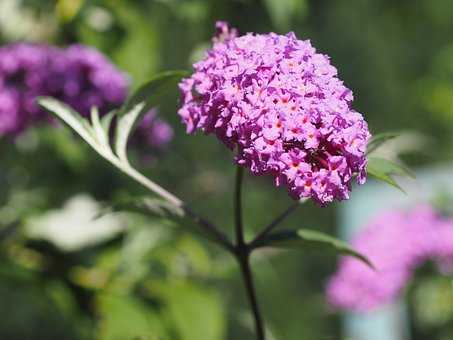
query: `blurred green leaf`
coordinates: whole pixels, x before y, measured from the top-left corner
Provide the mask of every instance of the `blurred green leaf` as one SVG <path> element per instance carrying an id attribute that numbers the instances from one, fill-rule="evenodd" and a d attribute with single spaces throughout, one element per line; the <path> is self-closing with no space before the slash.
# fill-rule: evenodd
<path id="1" fill-rule="evenodd" d="M 6 225 L 0 225 L 0 243 L 6 240 L 16 233 L 18 230 L 20 225 L 19 221 L 15 221 Z"/>
<path id="2" fill-rule="evenodd" d="M 153 107 L 157 106 L 166 94 L 173 89 L 175 89 L 179 81 L 188 74 L 186 71 L 177 70 L 175 71 L 166 71 L 157 75 L 140 87 L 133 93 L 120 110 L 118 114 L 120 117 L 131 111 L 140 103 L 145 103 L 145 104 L 141 111 L 146 111 Z"/>
<path id="3" fill-rule="evenodd" d="M 404 191 L 395 180 L 393 176 L 411 177 L 414 178 L 414 175 L 408 169 L 403 166 L 382 158 L 376 157 L 369 157 L 368 160 L 367 173 L 371 176 L 378 180 L 383 181 L 399 189 L 404 192 Z"/>
<path id="4" fill-rule="evenodd" d="M 98 339 L 103 340 L 123 340 L 136 339 L 139 337 L 146 339 L 169 339 L 165 334 L 164 326 L 158 314 L 149 307 L 139 300 L 131 296 L 123 295 L 104 294 L 99 297 L 98 303 L 98 307 L 100 314 L 100 320 L 99 335 Z"/>
<path id="5" fill-rule="evenodd" d="M 162 218 L 169 219 L 178 219 L 184 217 L 184 211 L 180 208 L 160 199 L 155 198 L 146 196 L 142 197 L 124 200 L 119 201 L 111 205 L 99 213 L 98 217 L 99 216 L 115 211 L 120 212 L 120 211 L 133 212 L 141 214 L 152 217 Z"/>
<path id="6" fill-rule="evenodd" d="M 188 282 L 175 281 L 163 285 L 159 287 L 161 293 L 165 300 L 166 306 L 166 313 L 169 321 L 174 327 L 181 340 L 192 340 L 199 339 L 220 340 L 224 339 L 226 324 L 226 316 L 224 313 L 223 304 L 219 294 L 212 290 L 206 287 L 199 287 Z"/>
<path id="7" fill-rule="evenodd" d="M 104 0 L 103 2 L 108 9 L 122 33 L 119 39 L 109 43 L 112 53 L 112 58 L 119 67 L 130 75 L 135 85 L 146 81 L 162 67 L 161 61 L 162 55 L 161 44 L 161 40 L 164 35 L 159 24 L 159 19 L 162 14 L 161 11 L 148 10 L 144 1 L 138 6 L 138 2 L 111 0 Z M 101 32 L 96 35 L 93 34 L 93 30 L 84 33 L 85 40 L 91 41 L 95 35 L 101 40 L 105 40 L 107 34 Z"/>
<path id="8" fill-rule="evenodd" d="M 83 5 L 85 1 L 86 0 L 58 0 L 56 7 L 56 11 L 57 15 L 63 22 L 67 22 L 72 20 L 79 12 Z"/>
<path id="9" fill-rule="evenodd" d="M 374 269 L 374 267 L 370 260 L 365 256 L 359 253 L 352 248 L 345 242 L 324 233 L 318 231 L 305 229 L 298 229 L 300 230 L 282 231 L 273 233 L 266 237 L 258 246 L 259 247 L 267 246 L 285 248 L 300 248 L 302 249 L 313 246 L 320 248 L 327 248 L 332 249 L 339 253 L 355 257 L 370 267 Z"/>
<path id="10" fill-rule="evenodd" d="M 413 291 L 413 303 L 415 318 L 418 325 L 425 327 L 445 327 L 447 323 L 453 319 L 453 283 L 450 277 L 446 276 L 434 277 L 431 276 L 419 278 L 416 281 Z"/>
<path id="11" fill-rule="evenodd" d="M 180 207 L 171 204 L 163 200 L 148 196 L 143 197 L 124 199 L 113 204 L 100 211 L 97 217 L 100 217 L 111 212 L 129 212 L 141 214 L 148 217 L 155 218 L 159 218 L 172 221 L 176 223 L 176 225 L 204 237 L 216 241 L 211 235 L 206 233 L 199 225 L 189 218 L 185 211 Z"/>
<path id="12" fill-rule="evenodd" d="M 307 11 L 307 0 L 265 0 L 264 3 L 267 9 L 268 14 L 276 28 L 283 32 L 282 33 L 290 29 L 294 17 L 299 16 L 303 16 Z"/>
<path id="13" fill-rule="evenodd" d="M 387 133 L 382 133 L 374 135 L 373 136 L 368 143 L 367 148 L 366 154 L 368 155 L 374 151 L 386 142 L 399 136 L 399 133 L 389 132 Z"/>

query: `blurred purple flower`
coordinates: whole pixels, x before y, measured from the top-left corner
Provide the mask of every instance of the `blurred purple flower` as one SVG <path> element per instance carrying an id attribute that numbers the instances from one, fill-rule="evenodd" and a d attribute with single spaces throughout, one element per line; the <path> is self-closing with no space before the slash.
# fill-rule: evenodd
<path id="1" fill-rule="evenodd" d="M 35 96 L 46 95 L 54 88 L 60 87 L 60 84 L 53 84 L 49 81 L 54 73 L 55 60 L 60 61 L 61 53 L 58 49 L 46 46 L 19 43 L 0 48 L 0 135 L 11 134 L 15 134 L 21 131 L 25 128 L 33 121 L 42 117 L 42 112 L 34 102 Z"/>
<path id="2" fill-rule="evenodd" d="M 144 115 L 144 116 L 134 135 L 135 140 L 139 142 L 143 142 L 150 146 L 157 148 L 161 148 L 170 142 L 173 136 L 173 131 L 167 123 L 160 119 L 156 117 L 157 113 L 154 108 Z"/>
<path id="3" fill-rule="evenodd" d="M 240 36 L 224 22 L 218 22 L 216 26 L 217 32 L 212 49 L 207 51 L 203 60 L 194 64 L 195 73 L 180 83 L 183 105 L 178 112 L 190 133 L 200 130 L 208 134 L 213 133 L 228 147 L 237 151 L 235 159 L 238 164 L 248 168 L 256 175 L 271 174 L 277 184 L 286 186 L 291 196 L 296 199 L 309 196 L 321 204 L 348 198 L 352 180 L 356 172 L 359 184 L 364 183 L 366 176 L 366 165 L 365 150 L 370 134 L 366 123 L 361 114 L 351 108 L 353 98 L 352 93 L 337 76 L 337 69 L 330 64 L 328 56 L 316 52 L 309 41 L 298 40 L 293 32 L 286 35 L 268 34 L 248 34 Z"/>
<path id="4" fill-rule="evenodd" d="M 376 271 L 351 258 L 341 258 L 337 273 L 331 278 L 327 288 L 327 298 L 332 305 L 344 309 L 356 311 L 368 311 L 395 300 L 399 296 L 417 268 L 428 260 L 434 260 L 443 271 L 451 271 L 453 267 L 453 219 L 447 219 L 440 216 L 430 206 L 422 205 L 408 212 L 392 211 L 380 215 L 371 221 L 364 230 L 360 232 L 352 242 L 353 247 L 358 251 L 368 257 L 376 267 Z"/>
<path id="5" fill-rule="evenodd" d="M 35 101 L 37 96 L 52 96 L 68 104 L 83 115 L 88 117 L 91 106 L 98 106 L 101 115 L 122 104 L 126 98 L 129 85 L 127 76 L 116 68 L 105 56 L 95 49 L 81 45 L 72 45 L 65 49 L 61 49 L 46 45 L 18 43 L 4 46 L 0 48 L 0 135 L 16 135 L 31 125 L 43 121 L 47 121 L 51 118 L 42 110 L 38 106 Z M 139 127 L 137 132 L 145 142 L 154 147 L 163 147 L 172 137 L 172 130 L 168 124 L 155 118 L 156 112 L 152 111 Z"/>
<path id="6" fill-rule="evenodd" d="M 59 98 L 63 101 L 67 103 L 80 113 L 86 115 L 88 114 L 92 106 L 97 106 L 102 114 L 115 107 L 121 105 L 127 96 L 128 86 L 128 78 L 106 59 L 106 57 L 96 50 L 82 45 L 72 45 L 63 51 L 64 55 L 64 64 L 59 66 L 62 67 L 60 75 L 56 75 L 57 79 L 60 77 L 63 83 Z"/>

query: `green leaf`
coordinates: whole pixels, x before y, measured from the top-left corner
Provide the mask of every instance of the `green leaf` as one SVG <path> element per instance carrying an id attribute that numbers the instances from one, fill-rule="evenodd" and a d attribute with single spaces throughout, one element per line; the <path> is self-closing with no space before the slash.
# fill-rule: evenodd
<path id="1" fill-rule="evenodd" d="M 186 73 L 183 71 L 167 71 L 156 76 L 137 90 L 125 103 L 118 113 L 118 119 L 115 140 L 115 151 L 120 160 L 127 163 L 127 143 L 134 128 L 139 121 L 143 114 L 153 107 L 159 105 L 165 95 L 172 90 L 176 89 L 177 84 Z"/>
<path id="2" fill-rule="evenodd" d="M 86 120 L 70 107 L 67 105 L 53 98 L 49 97 L 38 97 L 38 104 L 46 110 L 58 117 L 73 129 L 77 133 L 91 146 L 95 149 L 97 148 L 96 141 L 91 131 L 86 126 L 90 127 Z"/>
<path id="3" fill-rule="evenodd" d="M 265 0 L 263 4 L 266 8 L 273 25 L 280 31 L 283 32 L 289 31 L 294 20 L 292 19 L 300 18 L 304 17 L 308 12 L 308 5 L 307 0 Z"/>
<path id="4" fill-rule="evenodd" d="M 127 145 L 129 137 L 138 118 L 143 111 L 146 103 L 142 102 L 133 107 L 131 110 L 119 118 L 117 124 L 115 138 L 115 151 L 119 159 L 124 162 L 128 163 L 127 156 Z"/>
<path id="5" fill-rule="evenodd" d="M 74 130 L 91 146 L 104 157 L 113 163 L 116 163 L 116 158 L 125 165 L 128 165 L 127 156 L 127 142 L 134 127 L 140 119 L 141 115 L 148 111 L 152 107 L 157 106 L 165 95 L 172 89 L 174 89 L 179 81 L 187 72 L 182 71 L 168 71 L 158 75 L 137 90 L 118 111 L 113 111 L 101 119 L 97 109 L 93 108 L 91 112 L 91 124 L 78 113 L 65 104 L 55 99 L 48 97 L 42 97 L 38 98 L 38 104 L 51 113 L 56 115 Z M 115 147 L 116 157 L 112 153 L 109 143 L 109 131 L 112 119 L 116 115 L 118 118 L 115 140 Z"/>
<path id="6" fill-rule="evenodd" d="M 158 293 L 165 303 L 164 312 L 169 322 L 178 335 L 176 338 L 183 340 L 207 339 L 212 340 L 220 340 L 225 338 L 226 320 L 222 298 L 217 292 L 204 286 L 200 286 L 179 280 L 180 281 L 169 281 L 159 287 L 153 287 L 155 293 Z"/>
<path id="7" fill-rule="evenodd" d="M 82 116 L 67 105 L 51 97 L 38 97 L 38 104 L 46 110 L 55 115 L 68 125 L 88 143 L 96 152 L 116 166 L 118 162 L 112 151 L 108 142 L 108 134 L 104 133 L 102 126 L 102 122 L 99 121 L 99 116 L 96 108 L 91 111 L 91 117 L 93 126 L 91 126 L 88 120 L 82 117 Z"/>
<path id="8" fill-rule="evenodd" d="M 97 108 L 94 106 L 91 110 L 91 118 L 92 128 L 95 136 L 99 144 L 109 147 L 109 131 L 106 131 L 103 127 L 99 116 L 99 112 Z"/>
<path id="9" fill-rule="evenodd" d="M 367 170 L 367 174 L 375 178 L 375 179 L 383 181 L 399 189 L 404 192 L 404 191 L 398 184 L 392 176 L 396 176 L 409 177 L 414 178 L 414 175 L 406 167 L 385 159 L 377 157 L 369 157 L 368 160 Z"/>
<path id="10" fill-rule="evenodd" d="M 151 197 L 141 197 L 132 199 L 124 200 L 117 202 L 99 213 L 98 218 L 108 213 L 124 211 L 142 214 L 151 217 L 163 218 L 168 219 L 172 219 L 176 220 L 184 217 L 185 213 L 182 209 L 160 199 L 155 198 Z"/>
<path id="11" fill-rule="evenodd" d="M 283 231 L 273 233 L 265 238 L 258 246 L 259 247 L 267 246 L 285 248 L 308 248 L 314 246 L 317 248 L 325 248 L 334 250 L 339 253 L 355 257 L 370 267 L 374 269 L 374 267 L 370 260 L 365 256 L 359 253 L 352 248 L 345 242 L 329 235 L 318 231 L 306 229 L 301 229 L 297 230 Z"/>
<path id="12" fill-rule="evenodd" d="M 6 240 L 17 232 L 19 228 L 20 224 L 20 222 L 19 221 L 15 221 L 5 226 L 0 226 L 0 242 L 2 242 Z"/>
<path id="13" fill-rule="evenodd" d="M 140 87 L 138 89 L 126 102 L 120 110 L 119 117 L 129 112 L 140 103 L 145 103 L 143 110 L 145 112 L 151 108 L 159 105 L 163 97 L 170 91 L 176 88 L 176 86 L 180 80 L 182 78 L 188 74 L 186 71 L 167 71 L 159 74 L 154 77 L 148 82 Z"/>
<path id="14" fill-rule="evenodd" d="M 157 311 L 132 296 L 116 294 L 110 294 L 106 293 L 99 296 L 97 300 L 97 309 L 100 315 L 99 325 L 97 338 L 101 340 L 111 340 L 134 339 L 142 338 L 145 339 L 168 339 L 163 322 Z"/>
<path id="15" fill-rule="evenodd" d="M 215 242 L 219 242 L 211 234 L 207 234 L 205 230 L 196 222 L 194 220 L 193 216 L 189 215 L 182 207 L 177 206 L 158 198 L 147 196 L 143 197 L 123 199 L 112 204 L 99 211 L 97 215 L 93 218 L 99 218 L 107 214 L 114 212 L 126 212 L 139 214 L 151 218 L 168 220 L 174 222 L 174 225 L 178 227 L 209 239 Z"/>
<path id="16" fill-rule="evenodd" d="M 374 135 L 370 140 L 368 143 L 367 148 L 366 154 L 368 155 L 374 151 L 382 145 L 388 141 L 397 137 L 401 134 L 393 132 L 385 132 L 387 133 L 382 133 Z"/>
<path id="17" fill-rule="evenodd" d="M 111 123 L 113 119 L 116 115 L 117 111 L 115 110 L 113 110 L 108 113 L 101 118 L 101 125 L 107 135 L 109 135 L 111 124 Z"/>

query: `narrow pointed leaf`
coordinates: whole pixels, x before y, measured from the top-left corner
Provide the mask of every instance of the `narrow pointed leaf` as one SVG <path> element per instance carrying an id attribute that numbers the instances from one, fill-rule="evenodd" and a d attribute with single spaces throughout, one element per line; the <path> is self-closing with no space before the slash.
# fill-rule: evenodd
<path id="1" fill-rule="evenodd" d="M 96 141 L 93 135 L 93 132 L 90 126 L 84 118 L 82 117 L 75 111 L 67 105 L 55 99 L 48 97 L 39 97 L 38 100 L 39 105 L 51 113 L 55 115 L 63 121 L 68 125 L 76 132 L 91 146 L 95 149 L 97 149 Z"/>
<path id="2" fill-rule="evenodd" d="M 117 111 L 115 110 L 113 110 L 108 113 L 101 118 L 101 125 L 107 136 L 109 136 L 110 129 L 112 121 L 115 116 Z"/>
<path id="3" fill-rule="evenodd" d="M 299 248 L 303 250 L 315 247 L 320 250 L 324 249 L 333 250 L 342 254 L 352 256 L 363 262 L 370 267 L 374 269 L 374 267 L 370 260 L 365 256 L 356 251 L 345 242 L 329 235 L 318 231 L 306 229 L 300 229 L 298 230 L 282 231 L 273 233 L 265 238 L 258 246 L 259 247 L 266 246 L 284 248 Z"/>
<path id="4" fill-rule="evenodd" d="M 109 143 L 108 132 L 105 131 L 101 123 L 101 122 L 98 109 L 94 106 L 91 110 L 91 118 L 92 128 L 95 134 L 96 138 L 99 143 L 105 147 L 110 148 Z"/>
<path id="5" fill-rule="evenodd" d="M 393 139 L 399 136 L 399 134 L 398 133 L 390 132 L 386 132 L 388 133 L 383 133 L 377 134 L 372 137 L 368 143 L 367 148 L 366 154 L 368 155 L 370 154 L 382 145 L 388 141 Z"/>
<path id="6" fill-rule="evenodd" d="M 402 165 L 396 163 L 389 160 L 377 157 L 369 157 L 368 160 L 368 167 L 372 167 L 374 169 L 379 169 L 379 170 L 389 174 L 401 176 L 414 178 L 415 177 L 413 173 L 406 167 Z"/>
<path id="7" fill-rule="evenodd" d="M 137 198 L 119 201 L 111 205 L 102 211 L 98 214 L 97 218 L 101 217 L 106 214 L 113 212 L 130 212 L 142 214 L 151 217 L 170 219 L 178 219 L 184 217 L 185 213 L 182 209 L 171 204 L 167 202 L 156 198 L 150 197 L 141 197 Z"/>
<path id="8" fill-rule="evenodd" d="M 120 160 L 124 162 L 128 162 L 127 157 L 127 146 L 128 140 L 134 125 L 143 109 L 145 105 L 143 102 L 138 104 L 125 114 L 118 119 L 117 123 L 115 139 L 115 151 Z"/>
<path id="9" fill-rule="evenodd" d="M 47 97 L 40 97 L 38 100 L 39 105 L 59 118 L 68 125 L 88 143 L 97 153 L 114 165 L 122 169 L 112 151 L 108 143 L 106 144 L 101 143 L 95 130 L 99 130 L 99 125 L 96 129 L 90 124 L 88 120 L 84 118 L 78 113 L 65 104 L 53 98 Z M 95 111 L 93 111 L 92 119 L 96 122 L 97 120 Z"/>
<path id="10" fill-rule="evenodd" d="M 374 178 L 385 182 L 405 192 L 398 184 L 393 177 L 394 176 L 409 177 L 414 178 L 414 175 L 406 167 L 385 159 L 376 157 L 369 157 L 368 160 L 367 173 Z"/>
<path id="11" fill-rule="evenodd" d="M 372 171 L 373 170 L 368 170 L 367 172 L 369 176 L 370 176 L 377 180 L 382 181 L 398 189 L 404 193 L 406 193 L 406 191 L 398 184 L 394 178 L 389 175 Z"/>

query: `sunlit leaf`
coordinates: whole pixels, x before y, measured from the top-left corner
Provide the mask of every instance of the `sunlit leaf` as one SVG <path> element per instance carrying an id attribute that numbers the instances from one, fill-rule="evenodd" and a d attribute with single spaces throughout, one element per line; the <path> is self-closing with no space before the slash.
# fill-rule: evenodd
<path id="1" fill-rule="evenodd" d="M 96 149 L 96 141 L 91 133 L 87 129 L 87 124 L 86 120 L 70 107 L 67 105 L 53 98 L 49 97 L 39 97 L 38 100 L 39 105 L 62 120 L 68 125 L 77 133 L 91 146 Z"/>
<path id="2" fill-rule="evenodd" d="M 55 115 L 68 125 L 78 134 L 97 152 L 103 157 L 116 166 L 123 170 L 119 164 L 117 158 L 114 156 L 108 143 L 108 134 L 106 137 L 100 126 L 98 114 L 96 110 L 92 110 L 92 116 L 93 124 L 98 125 L 94 128 L 88 120 L 82 117 L 82 116 L 67 105 L 51 97 L 40 97 L 38 100 L 39 105 L 51 113 Z"/>
<path id="3" fill-rule="evenodd" d="M 128 140 L 134 125 L 137 120 L 139 116 L 143 111 L 146 103 L 142 102 L 133 107 L 132 109 L 123 115 L 118 119 L 115 137 L 115 151 L 120 160 L 127 163 L 127 146 Z"/>
<path id="4" fill-rule="evenodd" d="M 104 130 L 108 136 L 109 133 L 112 121 L 116 114 L 116 110 L 113 110 L 108 113 L 101 118 L 101 125 Z"/>
<path id="5" fill-rule="evenodd" d="M 140 119 L 141 115 L 151 108 L 157 106 L 166 94 L 173 89 L 175 89 L 177 84 L 186 73 L 183 71 L 167 71 L 156 76 L 150 81 L 138 89 L 126 102 L 119 111 L 113 111 L 101 119 L 96 108 L 91 111 L 91 124 L 78 113 L 65 104 L 55 99 L 48 97 L 39 97 L 38 102 L 43 108 L 59 117 L 75 131 L 91 146 L 104 157 L 113 163 L 118 161 L 114 158 L 118 158 L 124 165 L 128 165 L 127 158 L 127 142 L 134 127 Z M 109 134 L 111 122 L 115 114 L 118 118 L 115 140 L 115 148 L 116 156 L 113 155 L 109 144 Z"/>
<path id="6" fill-rule="evenodd" d="M 399 136 L 400 134 L 392 132 L 388 132 L 386 133 L 382 133 L 374 135 L 373 136 L 368 143 L 367 148 L 366 154 L 368 155 L 374 151 L 382 145 L 388 141 L 393 139 Z"/>
<path id="7" fill-rule="evenodd" d="M 109 143 L 109 138 L 108 131 L 106 131 L 103 127 L 99 116 L 99 112 L 97 108 L 93 107 L 91 110 L 91 121 L 93 130 L 97 140 L 101 144 L 108 147 Z"/>
<path id="8" fill-rule="evenodd" d="M 372 268 L 375 268 L 368 258 L 355 250 L 345 242 L 329 235 L 318 231 L 306 229 L 300 229 L 298 230 L 282 231 L 273 233 L 268 236 L 258 245 L 259 247 L 266 246 L 284 248 L 297 248 L 304 249 L 313 247 L 313 246 L 321 249 L 326 248 L 334 250 L 339 253 L 355 257 Z"/>

